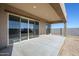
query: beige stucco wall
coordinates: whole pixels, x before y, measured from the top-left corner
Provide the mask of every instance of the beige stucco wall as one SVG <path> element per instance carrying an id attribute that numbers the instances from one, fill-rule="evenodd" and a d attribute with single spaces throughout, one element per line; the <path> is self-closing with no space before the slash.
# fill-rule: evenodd
<path id="1" fill-rule="evenodd" d="M 46 22 L 40 21 L 39 24 L 39 35 L 46 34 Z"/>
<path id="2" fill-rule="evenodd" d="M 7 13 L 5 12 L 1 9 L 0 10 L 0 48 L 5 47 L 7 44 Z"/>

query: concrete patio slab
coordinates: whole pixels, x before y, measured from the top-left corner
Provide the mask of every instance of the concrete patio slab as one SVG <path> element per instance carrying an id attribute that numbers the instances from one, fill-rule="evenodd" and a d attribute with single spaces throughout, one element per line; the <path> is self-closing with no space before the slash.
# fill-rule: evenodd
<path id="1" fill-rule="evenodd" d="M 37 38 L 33 38 L 27 41 L 28 40 L 23 41 L 19 43 L 15 44 L 15 46 L 13 49 L 12 55 L 16 55 L 20 56 L 18 55 L 29 56 L 56 56 L 58 53 L 63 43 L 65 38 L 61 36 L 51 35 L 43 35 Z M 17 47 L 16 46 L 19 46 L 19 48 Z M 19 54 L 16 53 L 17 51 L 18 53 Z M 20 45 L 18 45 L 18 44 L 19 44 Z"/>
<path id="2" fill-rule="evenodd" d="M 23 40 L 25 41 L 18 42 L 14 44 L 13 45 L 12 54 L 10 55 L 15 56 L 57 56 L 60 50 L 62 45 L 63 45 L 65 37 L 61 36 L 53 35 L 42 35 L 37 38 L 33 38 L 28 40 Z"/>

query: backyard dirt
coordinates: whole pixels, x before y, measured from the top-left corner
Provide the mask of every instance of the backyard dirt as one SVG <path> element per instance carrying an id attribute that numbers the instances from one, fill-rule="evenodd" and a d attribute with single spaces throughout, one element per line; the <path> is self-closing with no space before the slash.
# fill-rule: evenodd
<path id="1" fill-rule="evenodd" d="M 79 56 L 79 37 L 77 36 L 68 36 L 70 37 L 66 37 L 64 44 L 61 49 L 59 53 L 60 56 Z"/>

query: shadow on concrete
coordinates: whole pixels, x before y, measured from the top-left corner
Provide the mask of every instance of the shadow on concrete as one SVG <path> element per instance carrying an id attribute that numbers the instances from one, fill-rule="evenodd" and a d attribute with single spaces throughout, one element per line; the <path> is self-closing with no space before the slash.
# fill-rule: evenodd
<path id="1" fill-rule="evenodd" d="M 1 49 L 0 50 L 0 56 L 11 56 L 12 55 L 13 45 L 8 46 Z"/>

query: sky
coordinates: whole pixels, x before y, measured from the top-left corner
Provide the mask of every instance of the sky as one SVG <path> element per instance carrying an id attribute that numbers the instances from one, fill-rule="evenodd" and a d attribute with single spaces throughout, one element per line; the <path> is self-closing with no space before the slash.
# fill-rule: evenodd
<path id="1" fill-rule="evenodd" d="M 67 28 L 79 28 L 79 3 L 65 3 L 66 12 L 67 16 Z M 53 23 L 52 28 L 63 28 L 64 26 L 64 24 L 54 24 Z"/>

